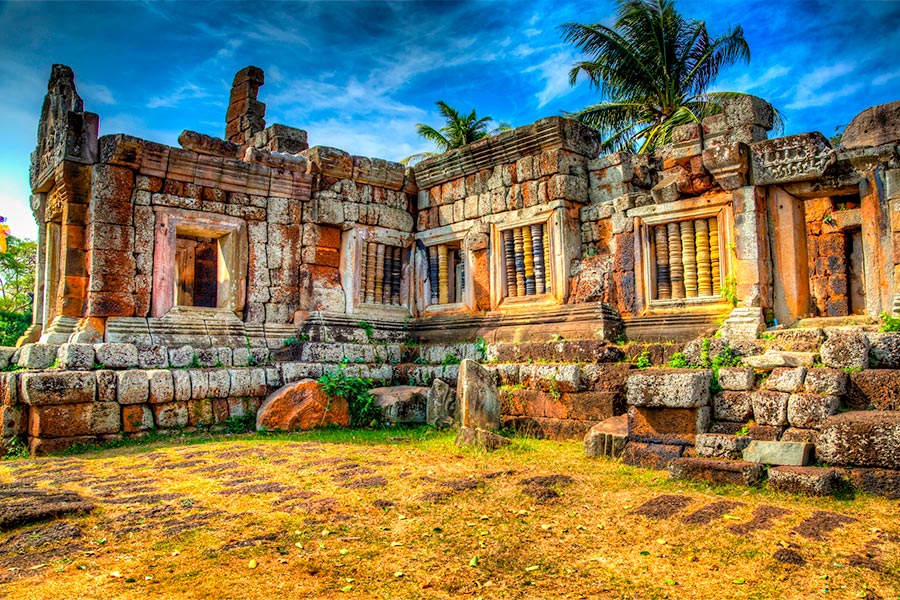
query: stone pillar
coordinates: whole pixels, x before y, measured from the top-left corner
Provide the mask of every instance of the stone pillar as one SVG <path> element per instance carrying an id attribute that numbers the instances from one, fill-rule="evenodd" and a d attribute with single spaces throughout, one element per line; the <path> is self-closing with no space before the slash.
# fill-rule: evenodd
<path id="1" fill-rule="evenodd" d="M 808 316 L 810 309 L 810 293 L 805 211 L 803 201 L 776 187 L 771 189 L 768 203 L 769 231 L 771 243 L 773 274 L 773 308 L 779 323 L 791 324 L 798 319 Z"/>
<path id="2" fill-rule="evenodd" d="M 226 139 L 236 144 L 243 145 L 249 144 L 255 135 L 265 129 L 265 104 L 257 101 L 258 90 L 264 83 L 264 72 L 258 67 L 248 66 L 237 73 L 233 81 L 229 105 L 226 115 Z"/>
<path id="3" fill-rule="evenodd" d="M 732 194 L 735 218 L 735 249 L 736 263 L 734 269 L 736 280 L 736 292 L 741 306 L 769 308 L 773 307 L 772 294 L 772 276 L 771 257 L 767 237 L 766 201 L 764 191 L 753 186 L 746 186 L 734 190 Z"/>
<path id="4" fill-rule="evenodd" d="M 892 251 L 892 225 L 889 210 L 890 201 L 887 197 L 884 168 L 879 166 L 866 172 L 864 180 L 860 184 L 860 210 L 865 268 L 866 313 L 875 318 L 882 312 L 889 312 L 893 311 L 895 286 L 893 270 L 895 260 Z"/>
<path id="5" fill-rule="evenodd" d="M 894 289 L 894 294 L 892 302 L 892 316 L 900 316 L 900 268 L 900 169 L 891 169 L 884 172 L 885 187 L 885 194 L 889 210 L 893 255 L 892 265 Z"/>

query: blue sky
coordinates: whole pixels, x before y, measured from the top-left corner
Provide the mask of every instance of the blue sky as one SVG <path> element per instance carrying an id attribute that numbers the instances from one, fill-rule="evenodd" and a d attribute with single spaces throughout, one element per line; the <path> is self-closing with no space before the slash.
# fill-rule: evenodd
<path id="1" fill-rule="evenodd" d="M 308 130 L 311 145 L 336 146 L 348 152 L 396 160 L 431 147 L 415 135 L 415 123 L 441 124 L 433 103 L 438 100 L 519 126 L 597 101 L 597 96 L 584 81 L 570 88 L 566 74 L 579 54 L 561 40 L 558 26 L 568 21 L 614 23 L 615 4 L 610 1 L 517 1 L 463 2 L 100 2 L 0 2 L 0 199 L 0 208 L 15 235 L 34 237 L 36 230 L 28 206 L 28 165 L 51 64 L 71 65 L 87 110 L 101 114 L 101 135 L 122 132 L 173 145 L 184 128 L 222 137 L 231 79 L 236 71 L 250 64 L 264 68 L 267 77 L 259 99 L 267 104 L 267 123 L 282 123 Z M 828 135 L 866 107 L 900 98 L 900 0 L 733 0 L 678 0 L 681 14 L 705 21 L 714 36 L 740 23 L 751 48 L 752 62 L 722 71 L 715 88 L 753 93 L 769 100 L 785 115 L 785 133 L 819 130 Z"/>

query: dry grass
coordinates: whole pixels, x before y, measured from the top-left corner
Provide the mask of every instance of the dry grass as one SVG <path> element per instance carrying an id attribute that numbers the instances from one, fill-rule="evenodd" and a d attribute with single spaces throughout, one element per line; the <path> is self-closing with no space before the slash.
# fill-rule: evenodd
<path id="1" fill-rule="evenodd" d="M 95 500 L 97 508 L 91 513 L 0 533 L 0 597 L 19 598 L 549 598 L 897 598 L 900 591 L 900 528 L 896 502 L 867 497 L 845 500 L 800 498 L 761 490 L 718 488 L 669 481 L 664 473 L 631 468 L 614 461 L 584 459 L 579 444 L 521 440 L 512 447 L 489 455 L 455 448 L 449 435 L 413 430 L 401 432 L 325 432 L 279 437 L 251 437 L 166 443 L 93 452 L 70 457 L 0 463 L 0 485 L 25 480 L 43 488 L 71 490 Z"/>

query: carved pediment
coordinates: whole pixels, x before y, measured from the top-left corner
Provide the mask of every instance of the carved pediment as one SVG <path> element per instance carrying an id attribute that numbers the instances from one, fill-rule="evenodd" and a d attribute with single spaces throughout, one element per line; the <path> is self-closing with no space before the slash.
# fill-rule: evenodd
<path id="1" fill-rule="evenodd" d="M 50 185 L 54 170 L 59 163 L 66 160 L 89 164 L 97 161 L 97 139 L 99 119 L 96 114 L 84 112 L 83 103 L 75 88 L 73 70 L 66 65 L 53 65 L 38 127 L 37 146 L 31 157 L 31 185 L 33 190 L 38 191 Z"/>

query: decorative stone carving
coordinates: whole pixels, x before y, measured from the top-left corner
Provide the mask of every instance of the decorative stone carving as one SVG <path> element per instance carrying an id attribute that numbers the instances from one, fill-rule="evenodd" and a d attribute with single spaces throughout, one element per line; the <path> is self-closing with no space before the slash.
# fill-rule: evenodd
<path id="1" fill-rule="evenodd" d="M 36 190 L 44 186 L 51 177 L 56 166 L 65 159 L 80 163 L 87 164 L 97 162 L 99 118 L 96 114 L 84 112 L 82 100 L 76 91 L 73 70 L 66 65 L 54 64 L 48 86 L 48 92 L 45 97 L 39 125 L 37 146 L 31 157 L 31 188 Z"/>
<path id="2" fill-rule="evenodd" d="M 752 183 L 758 186 L 815 179 L 822 176 L 828 166 L 835 162 L 836 154 L 822 134 L 815 132 L 795 135 L 758 142 L 751 144 Z"/>
<path id="3" fill-rule="evenodd" d="M 747 176 L 750 169 L 749 160 L 750 154 L 748 146 L 742 143 L 736 143 L 707 148 L 702 153 L 703 166 L 715 179 L 724 190 L 730 191 L 747 185 Z"/>

